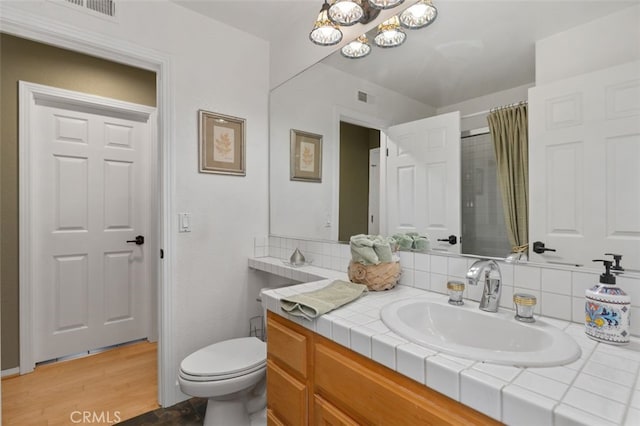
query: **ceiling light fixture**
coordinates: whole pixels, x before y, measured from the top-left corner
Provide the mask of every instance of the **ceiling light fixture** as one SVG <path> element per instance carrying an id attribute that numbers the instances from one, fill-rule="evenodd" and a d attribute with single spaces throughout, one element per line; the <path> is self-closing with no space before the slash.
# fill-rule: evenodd
<path id="1" fill-rule="evenodd" d="M 433 5 L 431 0 L 420 0 L 415 4 L 403 11 L 399 16 L 400 23 L 404 28 L 413 29 L 423 28 L 431 24 L 436 18 L 438 13 L 436 7 Z"/>
<path id="2" fill-rule="evenodd" d="M 401 29 L 398 16 L 393 16 L 393 17 L 385 21 L 378 26 L 378 32 L 374 39 L 375 44 L 380 47 L 387 48 L 396 47 L 402 44 L 406 38 L 406 33 Z"/>
<path id="3" fill-rule="evenodd" d="M 328 15 L 332 22 L 344 26 L 350 26 L 358 23 L 365 13 L 362 6 L 361 0 L 334 0 L 328 11 Z"/>
<path id="4" fill-rule="evenodd" d="M 395 7 L 399 5 L 405 1 L 403 0 L 368 0 L 369 4 L 373 7 L 377 9 L 390 9 Z"/>
<path id="5" fill-rule="evenodd" d="M 355 59 L 364 57 L 368 55 L 371 51 L 371 47 L 365 33 L 356 39 L 352 41 L 346 45 L 342 47 L 341 52 L 343 56 L 351 59 Z"/>
<path id="6" fill-rule="evenodd" d="M 309 35 L 310 40 L 317 45 L 326 46 L 334 45 L 340 42 L 343 36 L 339 28 L 328 18 L 328 11 L 330 7 L 326 0 L 322 6 L 313 28 Z"/>

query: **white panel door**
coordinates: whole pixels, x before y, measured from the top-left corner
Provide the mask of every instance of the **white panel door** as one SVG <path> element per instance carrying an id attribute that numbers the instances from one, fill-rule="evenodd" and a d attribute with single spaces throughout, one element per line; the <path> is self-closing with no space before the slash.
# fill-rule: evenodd
<path id="1" fill-rule="evenodd" d="M 456 253 L 460 252 L 460 244 L 452 245 L 438 239 L 448 239 L 451 234 L 459 240 L 460 230 L 460 116 L 459 111 L 397 125 L 389 128 L 387 134 L 388 155 L 387 160 L 387 210 L 388 230 L 389 234 L 411 232 L 425 233 L 430 237 L 432 249 L 441 250 Z"/>
<path id="2" fill-rule="evenodd" d="M 529 95 L 530 199 L 530 242 L 543 241 L 546 248 L 555 249 L 541 254 L 531 252 L 531 260 L 590 265 L 592 260 L 602 258 L 605 253 L 618 253 L 623 255 L 623 267 L 640 270 L 640 62 L 633 62 L 530 89 Z"/>
<path id="3" fill-rule="evenodd" d="M 148 123 L 119 117 L 107 116 L 49 102 L 35 102 L 32 107 L 29 127 L 31 146 L 32 217 L 33 275 L 33 319 L 34 323 L 33 360 L 37 362 L 147 337 L 150 321 L 149 277 L 145 246 L 127 243 L 138 235 L 147 236 L 149 200 L 146 159 L 149 151 L 150 130 Z"/>

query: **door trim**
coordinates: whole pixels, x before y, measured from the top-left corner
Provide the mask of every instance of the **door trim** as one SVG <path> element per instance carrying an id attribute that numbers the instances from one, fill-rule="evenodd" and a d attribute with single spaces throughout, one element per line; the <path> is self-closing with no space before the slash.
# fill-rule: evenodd
<path id="1" fill-rule="evenodd" d="M 177 389 L 175 382 L 172 324 L 173 320 L 173 306 L 171 302 L 174 284 L 175 225 L 171 220 L 170 213 L 173 209 L 173 195 L 175 190 L 174 175 L 175 164 L 174 147 L 171 141 L 174 137 L 175 119 L 170 107 L 173 103 L 171 63 L 170 55 L 113 37 L 88 31 L 31 13 L 27 13 L 5 2 L 0 2 L 0 29 L 5 33 L 20 37 L 37 41 L 156 72 L 157 108 L 158 119 L 157 134 L 157 177 L 160 184 L 158 213 L 155 219 L 157 224 L 155 228 L 156 236 L 165 253 L 164 261 L 157 261 L 158 303 L 158 401 L 161 406 L 170 406 L 177 402 Z"/>
<path id="2" fill-rule="evenodd" d="M 34 285 L 32 277 L 34 259 L 32 255 L 33 243 L 34 211 L 31 205 L 32 198 L 38 194 L 32 194 L 32 172 L 31 155 L 33 142 L 29 130 L 33 119 L 33 110 L 37 105 L 51 106 L 116 117 L 133 121 L 144 122 L 148 125 L 150 146 L 147 154 L 148 166 L 145 170 L 145 179 L 150 182 L 149 192 L 150 206 L 157 205 L 157 191 L 154 180 L 150 178 L 156 173 L 157 143 L 156 132 L 152 131 L 157 125 L 156 108 L 78 92 L 23 81 L 19 81 L 19 166 L 20 170 L 19 193 L 19 257 L 20 273 L 19 284 L 20 374 L 30 373 L 35 367 L 33 348 L 35 336 L 34 329 Z M 153 282 L 153 271 L 158 258 L 150 256 L 146 274 L 150 283 Z M 149 220 L 149 230 L 156 230 L 150 207 L 145 205 L 144 220 Z M 153 237 L 149 242 L 149 253 L 158 253 L 157 240 Z M 146 334 L 153 338 L 152 328 L 150 322 Z"/>

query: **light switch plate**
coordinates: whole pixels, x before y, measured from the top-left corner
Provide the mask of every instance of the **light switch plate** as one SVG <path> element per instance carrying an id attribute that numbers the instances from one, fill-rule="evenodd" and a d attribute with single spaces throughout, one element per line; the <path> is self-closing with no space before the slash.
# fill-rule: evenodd
<path id="1" fill-rule="evenodd" d="M 179 213 L 179 232 L 191 232 L 191 217 L 190 213 Z"/>

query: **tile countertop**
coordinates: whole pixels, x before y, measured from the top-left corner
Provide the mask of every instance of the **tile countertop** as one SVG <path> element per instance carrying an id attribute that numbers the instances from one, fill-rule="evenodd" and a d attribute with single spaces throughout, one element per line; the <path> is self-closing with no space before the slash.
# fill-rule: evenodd
<path id="1" fill-rule="evenodd" d="M 447 298 L 445 295 L 402 285 L 384 292 L 370 292 L 361 298 L 311 321 L 289 315 L 280 309 L 280 298 L 321 288 L 335 279 L 347 279 L 346 273 L 310 266 L 296 268 L 288 266 L 278 259 L 265 257 L 249 259 L 249 267 L 296 280 L 313 282 L 266 290 L 261 293 L 263 307 L 274 312 L 452 398 L 506 424 L 515 425 L 640 425 L 640 339 L 634 338 L 628 346 L 614 346 L 595 342 L 585 335 L 582 325 L 550 318 L 544 320 L 562 329 L 580 345 L 583 354 L 580 359 L 568 365 L 544 368 L 522 368 L 485 363 L 446 355 L 412 343 L 389 330 L 380 318 L 380 309 L 385 305 L 400 299 L 418 297 Z"/>

